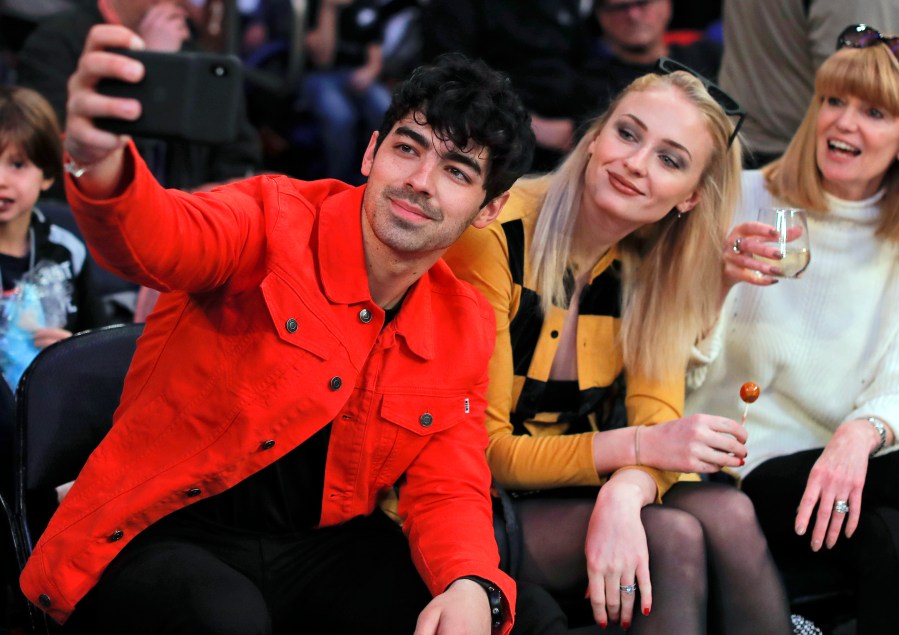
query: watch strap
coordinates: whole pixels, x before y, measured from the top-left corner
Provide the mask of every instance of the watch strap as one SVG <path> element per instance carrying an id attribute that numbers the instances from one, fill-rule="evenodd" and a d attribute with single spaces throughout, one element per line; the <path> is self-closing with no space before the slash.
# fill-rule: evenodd
<path id="1" fill-rule="evenodd" d="M 506 620 L 503 609 L 503 596 L 501 591 L 497 585 L 490 581 L 478 576 L 463 576 L 458 579 L 464 579 L 473 581 L 482 586 L 487 594 L 490 609 L 491 623 L 491 627 L 493 631 L 497 631 Z"/>

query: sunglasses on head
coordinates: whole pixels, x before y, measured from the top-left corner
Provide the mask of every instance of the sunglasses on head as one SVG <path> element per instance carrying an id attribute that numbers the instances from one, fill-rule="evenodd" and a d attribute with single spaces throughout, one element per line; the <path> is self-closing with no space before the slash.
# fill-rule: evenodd
<path id="1" fill-rule="evenodd" d="M 899 36 L 885 36 L 875 29 L 869 26 L 862 24 L 858 24 L 846 28 L 839 36 L 837 42 L 837 49 L 846 48 L 867 48 L 880 43 L 886 46 L 892 53 L 895 58 L 899 61 Z"/>
<path id="2" fill-rule="evenodd" d="M 661 75 L 666 75 L 678 71 L 683 71 L 697 78 L 703 85 L 712 98 L 728 116 L 737 117 L 737 122 L 727 142 L 727 150 L 731 147 L 745 119 L 746 112 L 737 101 L 725 92 L 722 88 L 693 69 L 668 57 L 660 57 L 652 72 Z"/>

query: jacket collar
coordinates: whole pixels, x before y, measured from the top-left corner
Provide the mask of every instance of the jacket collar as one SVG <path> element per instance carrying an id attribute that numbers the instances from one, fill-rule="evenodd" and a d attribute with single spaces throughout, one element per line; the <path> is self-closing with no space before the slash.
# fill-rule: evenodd
<path id="1" fill-rule="evenodd" d="M 325 200 L 321 207 L 318 226 L 318 262 L 323 291 L 330 301 L 341 304 L 373 304 L 368 283 L 361 226 L 362 202 L 365 186 L 343 191 Z M 412 352 L 425 359 L 432 359 L 434 354 L 430 272 L 426 272 L 408 291 L 403 301 L 403 305 L 395 320 L 397 334 L 405 340 Z"/>

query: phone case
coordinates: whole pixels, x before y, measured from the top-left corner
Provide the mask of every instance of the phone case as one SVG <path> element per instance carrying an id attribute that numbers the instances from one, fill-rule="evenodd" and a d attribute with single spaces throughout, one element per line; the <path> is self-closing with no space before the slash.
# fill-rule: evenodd
<path id="1" fill-rule="evenodd" d="M 135 58 L 145 65 L 145 76 L 140 82 L 134 83 L 108 79 L 100 80 L 97 91 L 110 96 L 138 99 L 142 105 L 142 113 L 139 119 L 131 121 L 114 118 L 98 118 L 94 123 L 99 127 L 113 132 L 141 137 L 183 140 L 202 143 L 219 144 L 233 141 L 237 136 L 240 101 L 243 97 L 242 67 L 239 59 L 233 56 L 190 52 L 165 53 L 145 51 L 118 50 L 114 52 Z"/>

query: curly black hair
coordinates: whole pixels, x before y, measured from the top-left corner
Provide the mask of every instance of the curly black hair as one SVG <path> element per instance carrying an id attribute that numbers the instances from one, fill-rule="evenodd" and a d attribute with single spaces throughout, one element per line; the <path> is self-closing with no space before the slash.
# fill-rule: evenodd
<path id="1" fill-rule="evenodd" d="M 432 64 L 419 67 L 394 90 L 392 101 L 382 121 L 375 151 L 398 121 L 411 114 L 422 117 L 438 138 L 462 149 L 480 145 L 490 150 L 484 187 L 486 194 L 483 205 L 510 188 L 514 182 L 528 170 L 531 164 L 535 143 L 529 116 L 507 77 L 479 60 L 472 60 L 459 53 L 447 53 L 436 58 Z"/>

